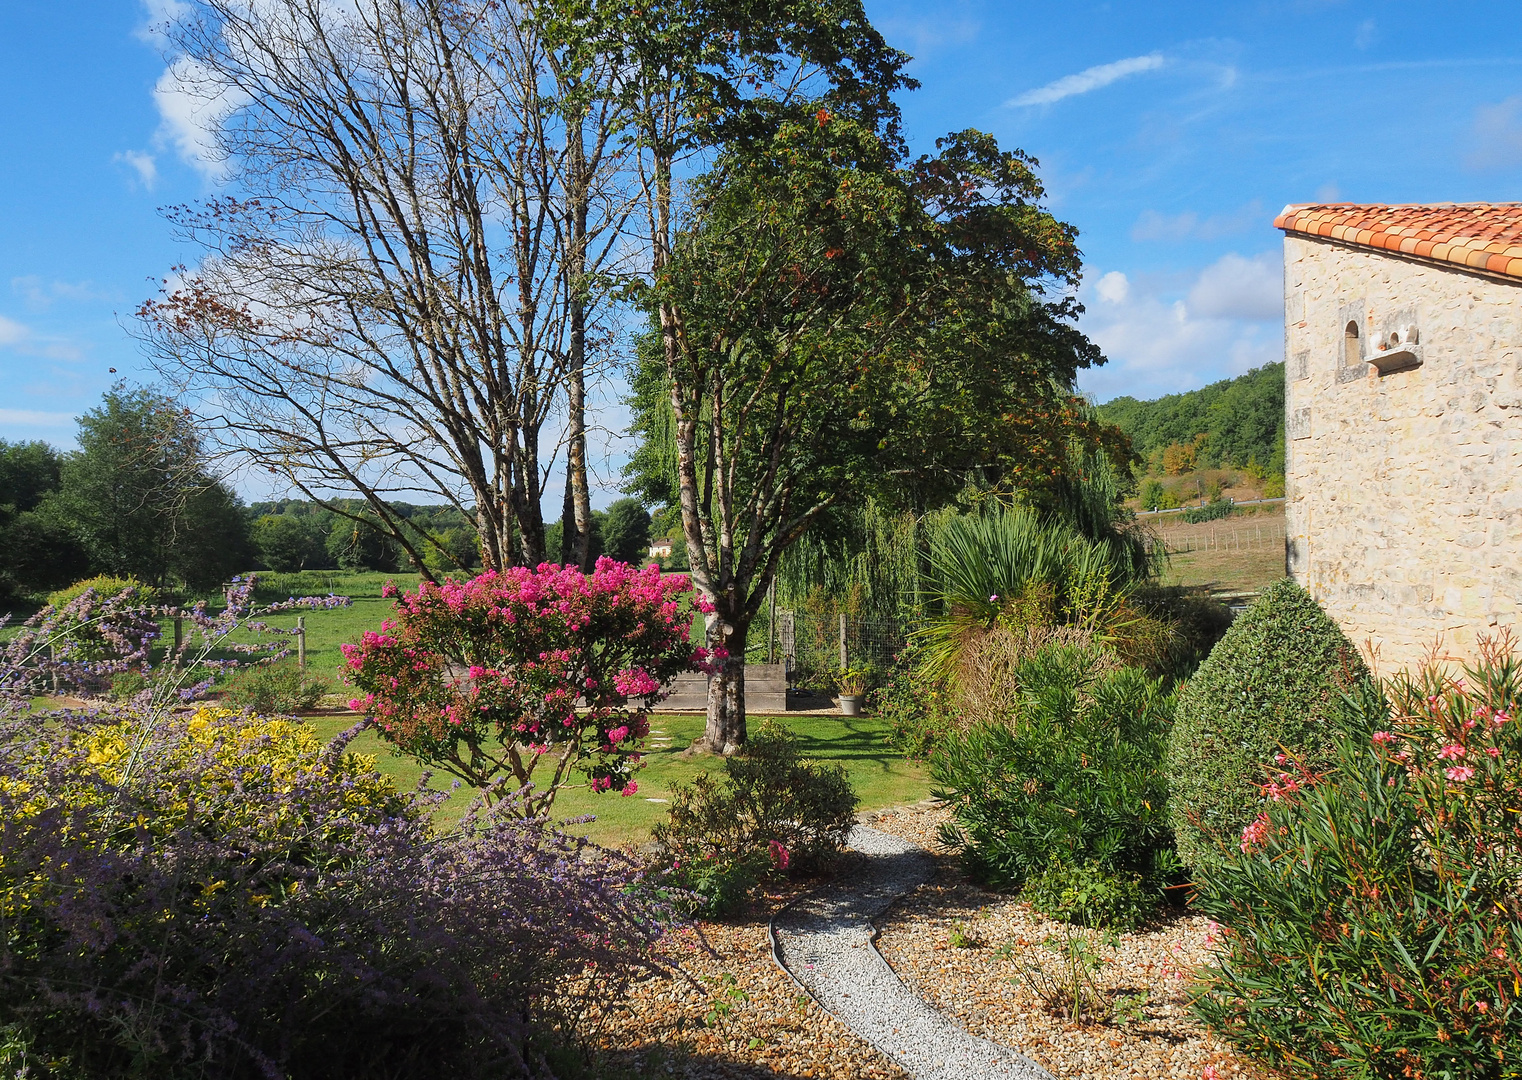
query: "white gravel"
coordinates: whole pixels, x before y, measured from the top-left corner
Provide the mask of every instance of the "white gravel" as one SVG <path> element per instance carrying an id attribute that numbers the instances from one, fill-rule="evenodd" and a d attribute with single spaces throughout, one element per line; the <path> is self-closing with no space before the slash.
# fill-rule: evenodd
<path id="1" fill-rule="evenodd" d="M 932 878 L 936 866 L 930 854 L 915 844 L 867 826 L 857 825 L 849 836 L 852 860 L 829 886 L 780 911 L 772 920 L 771 933 L 776 961 L 824 1008 L 919 1080 L 1050 1080 L 1051 1074 L 1031 1060 L 1006 1047 L 961 1029 L 904 985 L 875 948 L 875 919 L 901 896 Z"/>

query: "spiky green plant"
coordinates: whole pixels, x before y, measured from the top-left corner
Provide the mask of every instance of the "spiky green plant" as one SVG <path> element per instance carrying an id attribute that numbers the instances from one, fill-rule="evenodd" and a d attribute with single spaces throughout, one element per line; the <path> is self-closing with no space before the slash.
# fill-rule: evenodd
<path id="1" fill-rule="evenodd" d="M 1101 641 L 1120 629 L 1131 616 L 1125 602 L 1142 576 L 1129 559 L 1121 557 L 1107 544 L 1090 541 L 1071 527 L 1042 520 L 1032 510 L 999 507 L 975 516 L 956 517 L 945 523 L 931 546 L 931 574 L 926 588 L 930 611 L 913 634 L 920 648 L 919 677 L 939 683 L 952 677 L 968 640 L 1004 619 L 1078 626 Z"/>

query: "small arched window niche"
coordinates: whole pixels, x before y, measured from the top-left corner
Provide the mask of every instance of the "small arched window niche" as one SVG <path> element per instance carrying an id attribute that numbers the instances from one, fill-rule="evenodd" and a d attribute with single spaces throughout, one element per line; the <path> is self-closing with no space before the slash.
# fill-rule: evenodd
<path id="1" fill-rule="evenodd" d="M 1348 321 L 1344 330 L 1343 353 L 1343 367 L 1349 367 L 1356 366 L 1362 362 L 1362 356 L 1359 325 L 1356 321 Z"/>

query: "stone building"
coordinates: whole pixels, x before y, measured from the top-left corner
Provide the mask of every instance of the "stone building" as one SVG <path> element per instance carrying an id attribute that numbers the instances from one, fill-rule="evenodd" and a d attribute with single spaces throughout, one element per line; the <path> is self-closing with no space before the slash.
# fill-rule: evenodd
<path id="1" fill-rule="evenodd" d="M 1419 660 L 1438 638 L 1450 657 L 1472 656 L 1475 635 L 1515 624 L 1522 601 L 1522 204 L 1354 205 L 1287 206 L 1274 225 L 1284 231 L 1287 567 L 1359 646 L 1374 649 L 1384 672 Z"/>

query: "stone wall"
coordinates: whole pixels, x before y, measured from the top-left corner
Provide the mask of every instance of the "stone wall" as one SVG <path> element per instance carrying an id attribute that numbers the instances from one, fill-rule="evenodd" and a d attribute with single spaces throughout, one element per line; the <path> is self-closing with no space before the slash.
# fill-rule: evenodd
<path id="1" fill-rule="evenodd" d="M 1476 635 L 1515 624 L 1522 599 L 1522 289 L 1519 285 L 1290 234 L 1285 240 L 1287 567 L 1361 648 L 1374 651 L 1384 672 L 1418 661 L 1439 638 L 1448 656 L 1472 657 Z M 1382 374 L 1370 357 L 1395 368 L 1377 346 L 1408 327 L 1415 327 L 1420 365 Z M 1357 342 L 1345 339 L 1350 321 L 1359 327 Z"/>

